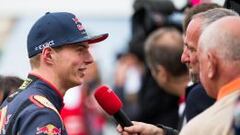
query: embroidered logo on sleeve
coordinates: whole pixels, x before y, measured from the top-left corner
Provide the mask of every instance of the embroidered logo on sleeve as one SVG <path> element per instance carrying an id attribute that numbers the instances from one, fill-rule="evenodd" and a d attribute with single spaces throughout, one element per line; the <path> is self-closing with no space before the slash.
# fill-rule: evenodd
<path id="1" fill-rule="evenodd" d="M 5 129 L 7 124 L 9 123 L 9 118 L 10 120 L 11 115 L 7 115 L 7 106 L 3 107 L 0 111 L 0 134 L 6 134 L 6 129 Z"/>
<path id="2" fill-rule="evenodd" d="M 46 97 L 38 95 L 33 95 L 35 96 L 30 97 L 30 99 L 32 102 L 40 107 L 43 106 L 41 107 L 46 107 L 51 109 L 55 111 L 55 112 L 59 114 L 56 108 L 55 107 Z"/>
<path id="3" fill-rule="evenodd" d="M 38 127 L 37 130 L 36 134 L 39 135 L 61 135 L 61 128 L 58 128 L 52 124 L 48 124 L 42 127 Z"/>
<path id="4" fill-rule="evenodd" d="M 27 89 L 25 88 L 29 86 L 29 85 L 32 81 L 32 79 L 28 78 L 24 81 L 24 83 L 18 88 L 21 89 Z"/>

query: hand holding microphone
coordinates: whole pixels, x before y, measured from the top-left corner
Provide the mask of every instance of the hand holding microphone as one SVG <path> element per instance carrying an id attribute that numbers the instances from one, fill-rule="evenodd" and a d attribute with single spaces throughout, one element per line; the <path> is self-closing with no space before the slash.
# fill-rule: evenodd
<path id="1" fill-rule="evenodd" d="M 99 86 L 101 87 L 97 88 L 94 94 L 95 97 L 100 106 L 110 115 L 112 115 L 119 124 L 123 127 L 128 127 L 133 125 L 132 123 L 127 116 L 121 109 L 122 108 L 122 104 L 121 100 L 118 97 L 111 89 L 106 86 Z"/>

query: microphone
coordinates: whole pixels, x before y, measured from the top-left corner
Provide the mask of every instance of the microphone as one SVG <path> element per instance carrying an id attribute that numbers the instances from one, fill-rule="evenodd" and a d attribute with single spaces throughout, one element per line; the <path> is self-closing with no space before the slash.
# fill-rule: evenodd
<path id="1" fill-rule="evenodd" d="M 101 87 L 97 88 L 94 94 L 95 97 L 100 106 L 110 115 L 112 115 L 117 122 L 123 127 L 128 127 L 133 125 L 129 118 L 127 116 L 122 110 L 122 103 L 121 101 L 115 93 L 109 87 L 105 86 L 99 86 Z"/>

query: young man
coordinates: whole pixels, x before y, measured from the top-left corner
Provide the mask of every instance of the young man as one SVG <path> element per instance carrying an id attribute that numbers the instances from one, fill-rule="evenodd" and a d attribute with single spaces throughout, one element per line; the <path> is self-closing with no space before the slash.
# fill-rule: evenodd
<path id="1" fill-rule="evenodd" d="M 32 70 L 25 81 L 21 86 L 19 91 L 9 96 L 1 106 L 0 134 L 17 135 L 17 134 L 26 135 L 34 134 L 41 135 L 39 134 L 65 135 L 67 134 L 61 119 L 59 112 L 63 106 L 63 94 L 70 88 L 82 84 L 88 64 L 92 64 L 93 59 L 89 51 L 89 44 L 100 42 L 108 37 L 108 34 L 105 34 L 93 37 L 89 37 L 81 23 L 75 15 L 65 12 L 59 12 L 55 13 L 47 13 L 36 22 L 31 29 L 28 35 L 27 44 L 28 56 L 30 60 L 30 64 Z"/>

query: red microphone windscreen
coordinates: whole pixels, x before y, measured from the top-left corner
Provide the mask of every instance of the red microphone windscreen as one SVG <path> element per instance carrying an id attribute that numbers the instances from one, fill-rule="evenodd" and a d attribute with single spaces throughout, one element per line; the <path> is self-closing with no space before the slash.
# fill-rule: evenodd
<path id="1" fill-rule="evenodd" d="M 106 86 L 99 86 L 101 87 L 97 88 L 94 94 L 95 97 L 97 101 L 104 110 L 110 115 L 112 115 L 116 113 L 120 110 L 122 106 L 122 102 L 121 101 L 118 97 L 111 89 Z"/>

